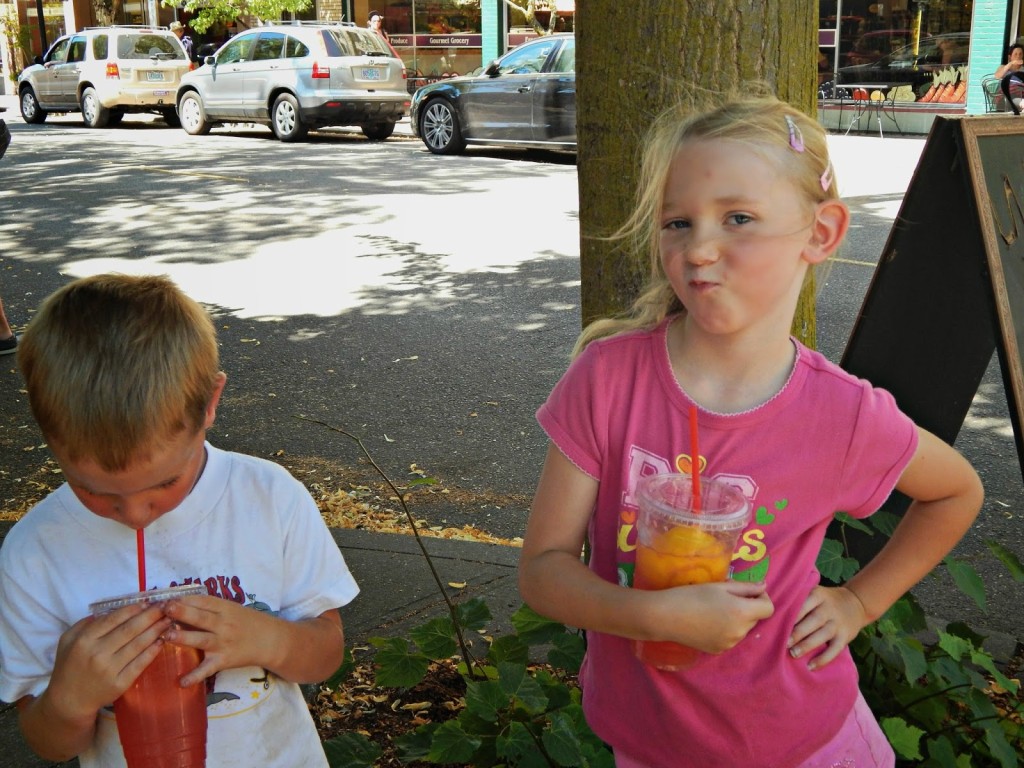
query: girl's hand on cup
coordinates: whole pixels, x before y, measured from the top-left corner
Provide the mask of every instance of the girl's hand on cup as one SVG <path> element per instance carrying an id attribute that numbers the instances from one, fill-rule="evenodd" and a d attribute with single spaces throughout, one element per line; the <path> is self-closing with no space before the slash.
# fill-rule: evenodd
<path id="1" fill-rule="evenodd" d="M 665 621 L 666 636 L 654 639 L 674 641 L 713 654 L 721 653 L 733 647 L 746 637 L 759 621 L 769 618 L 774 612 L 774 606 L 763 583 L 725 581 L 672 588 L 649 593 L 660 596 L 667 601 L 665 608 L 669 620 Z"/>

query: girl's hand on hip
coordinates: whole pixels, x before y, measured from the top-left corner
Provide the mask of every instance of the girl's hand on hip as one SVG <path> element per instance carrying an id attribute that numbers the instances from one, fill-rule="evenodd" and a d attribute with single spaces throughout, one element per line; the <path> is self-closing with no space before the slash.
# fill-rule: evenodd
<path id="1" fill-rule="evenodd" d="M 865 610 L 859 598 L 850 590 L 845 587 L 830 587 L 816 586 L 805 600 L 789 640 L 788 649 L 791 656 L 796 659 L 804 657 L 820 647 L 822 651 L 808 661 L 808 667 L 812 670 L 820 668 L 833 661 L 856 636 L 860 629 L 867 623 Z"/>

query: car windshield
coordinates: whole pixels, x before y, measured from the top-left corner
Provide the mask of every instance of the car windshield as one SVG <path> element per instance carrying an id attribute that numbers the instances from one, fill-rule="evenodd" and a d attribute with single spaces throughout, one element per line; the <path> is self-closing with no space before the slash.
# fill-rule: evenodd
<path id="1" fill-rule="evenodd" d="M 498 62 L 497 71 L 501 74 L 531 74 L 540 72 L 552 50 L 558 45 L 558 40 L 551 39 L 525 45 L 509 53 Z"/>
<path id="2" fill-rule="evenodd" d="M 139 35 L 123 35 L 118 38 L 118 59 L 185 59 L 185 54 L 180 45 L 165 36 L 153 34 L 143 34 Z"/>

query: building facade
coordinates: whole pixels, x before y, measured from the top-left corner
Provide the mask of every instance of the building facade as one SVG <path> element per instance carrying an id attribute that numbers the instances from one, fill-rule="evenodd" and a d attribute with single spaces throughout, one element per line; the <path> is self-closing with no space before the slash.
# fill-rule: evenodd
<path id="1" fill-rule="evenodd" d="M 524 15 L 502 0 L 313 0 L 309 8 L 293 17 L 306 20 L 349 21 L 365 27 L 371 10 L 383 14 L 385 31 L 415 82 L 424 82 L 476 71 L 504 52 L 537 34 Z M 188 26 L 189 16 L 183 9 L 162 5 L 159 0 L 0 0 L 0 62 L 8 80 L 50 46 L 60 35 L 89 26 L 117 24 L 167 24 L 178 19 Z M 575 0 L 537 0 L 536 17 L 546 28 L 554 11 L 556 31 L 573 31 Z M 216 46 L 257 20 L 241 18 L 234 24 L 219 25 L 201 34 L 189 30 L 197 50 L 204 45 Z"/>
<path id="2" fill-rule="evenodd" d="M 891 131 L 926 134 L 936 114 L 981 114 L 998 106 L 987 96 L 982 83 L 1004 62 L 1008 46 L 1022 38 L 1021 0 L 892 0 L 886 4 L 864 0 L 820 0 L 818 53 L 819 117 L 829 129 Z M 858 115 L 865 120 L 855 124 Z"/>

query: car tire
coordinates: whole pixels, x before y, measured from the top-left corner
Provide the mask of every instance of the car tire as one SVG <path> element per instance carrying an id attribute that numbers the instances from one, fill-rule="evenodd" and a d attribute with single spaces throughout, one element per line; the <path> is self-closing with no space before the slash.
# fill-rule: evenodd
<path id="1" fill-rule="evenodd" d="M 108 125 L 110 116 L 110 110 L 101 104 L 94 88 L 88 87 L 82 91 L 80 104 L 84 123 L 88 128 L 103 128 Z"/>
<path id="2" fill-rule="evenodd" d="M 205 116 L 201 100 L 198 94 L 194 92 L 188 92 L 178 101 L 177 116 L 181 127 L 190 135 L 203 135 L 208 134 L 212 126 Z"/>
<path id="3" fill-rule="evenodd" d="M 22 116 L 26 123 L 39 124 L 44 122 L 48 114 L 45 110 L 41 108 L 32 87 L 26 87 L 22 92 L 20 98 L 20 107 Z"/>
<path id="4" fill-rule="evenodd" d="M 164 121 L 169 127 L 176 128 L 181 127 L 181 122 L 175 109 L 173 108 L 166 108 L 161 110 L 161 115 Z"/>
<path id="5" fill-rule="evenodd" d="M 299 105 L 297 99 L 289 93 L 282 93 L 274 102 L 271 112 L 271 127 L 277 138 L 283 142 L 291 142 L 299 140 L 307 134 L 309 127 L 303 121 L 299 112 Z"/>
<path id="6" fill-rule="evenodd" d="M 108 126 L 111 127 L 119 125 L 122 121 L 125 115 L 125 113 L 123 109 L 112 108 L 109 115 Z"/>
<path id="7" fill-rule="evenodd" d="M 462 135 L 458 116 L 452 104 L 443 98 L 437 98 L 425 104 L 420 121 L 420 136 L 429 150 L 434 154 L 445 155 L 459 154 L 465 149 L 466 143 Z"/>
<path id="8" fill-rule="evenodd" d="M 369 139 L 375 141 L 380 141 L 388 139 L 394 133 L 396 122 L 388 121 L 382 122 L 362 124 L 361 126 L 362 133 Z"/>

